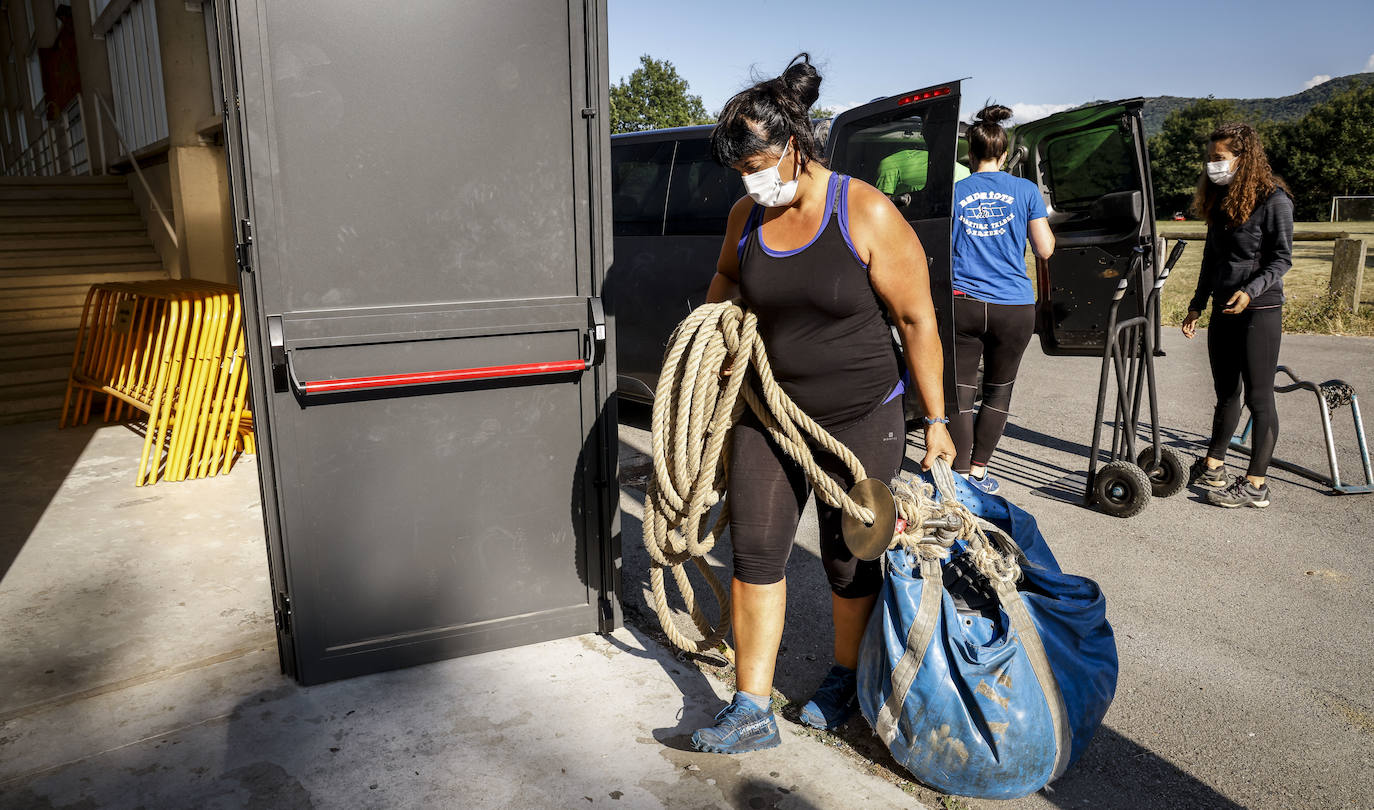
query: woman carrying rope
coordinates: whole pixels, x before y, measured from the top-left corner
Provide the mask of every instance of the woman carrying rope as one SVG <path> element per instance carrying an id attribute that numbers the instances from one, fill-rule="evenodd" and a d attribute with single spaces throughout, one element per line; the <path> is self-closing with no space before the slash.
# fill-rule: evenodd
<path id="1" fill-rule="evenodd" d="M 944 417 L 943 364 L 923 249 L 914 231 L 885 195 L 867 184 L 829 171 L 819 160 L 808 111 L 818 97 L 821 78 L 803 52 L 778 76 L 740 92 L 726 104 L 710 140 L 715 161 L 742 174 L 748 195 L 733 206 L 708 303 L 740 297 L 756 317 L 773 373 L 784 392 L 858 457 L 868 475 L 886 482 L 897 474 L 906 449 L 899 362 L 883 310 L 902 332 L 908 368 L 927 412 L 923 467 L 955 455 Z M 776 746 L 781 740 L 770 706 L 774 671 L 783 629 L 786 597 L 785 568 L 810 487 L 802 469 L 772 440 L 756 416 L 748 412 L 734 429 L 728 478 L 734 570 L 730 593 L 738 692 L 712 725 L 691 736 L 696 750 L 737 754 Z M 817 502 L 821 555 L 831 587 L 835 664 L 800 714 L 803 724 L 832 730 L 846 720 L 855 706 L 855 672 L 860 642 L 883 579 L 879 562 L 861 562 L 848 552 L 841 535 L 842 510 Z M 846 467 L 829 454 L 820 454 L 822 468 L 846 489 L 854 484 Z"/>

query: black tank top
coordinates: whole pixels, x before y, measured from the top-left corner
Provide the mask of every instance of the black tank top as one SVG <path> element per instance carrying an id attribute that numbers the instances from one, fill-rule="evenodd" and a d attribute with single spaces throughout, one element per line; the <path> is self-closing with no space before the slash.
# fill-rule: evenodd
<path id="1" fill-rule="evenodd" d="M 764 208 L 754 206 L 739 244 L 741 295 L 756 316 L 773 371 L 783 390 L 809 415 L 826 428 L 839 427 L 866 416 L 889 397 L 900 379 L 899 361 L 881 303 L 868 278 L 867 266 L 860 260 L 849 237 L 847 200 L 850 177 L 832 173 L 828 184 L 826 206 L 820 230 L 807 245 L 793 251 L 774 251 L 764 245 L 760 231 Z"/>

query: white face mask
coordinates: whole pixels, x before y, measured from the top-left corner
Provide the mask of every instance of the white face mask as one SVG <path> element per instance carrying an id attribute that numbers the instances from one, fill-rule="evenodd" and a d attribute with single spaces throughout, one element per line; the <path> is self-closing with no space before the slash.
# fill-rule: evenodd
<path id="1" fill-rule="evenodd" d="M 1229 184 L 1235 176 L 1234 164 L 1234 160 L 1222 160 L 1224 161 L 1207 162 L 1206 169 L 1209 180 L 1215 184 L 1224 186 Z"/>
<path id="2" fill-rule="evenodd" d="M 783 182 L 778 168 L 790 147 L 790 140 L 775 166 L 744 175 L 742 179 L 748 195 L 758 204 L 765 207 L 779 207 L 789 205 L 795 197 L 798 186 L 798 180 Z"/>

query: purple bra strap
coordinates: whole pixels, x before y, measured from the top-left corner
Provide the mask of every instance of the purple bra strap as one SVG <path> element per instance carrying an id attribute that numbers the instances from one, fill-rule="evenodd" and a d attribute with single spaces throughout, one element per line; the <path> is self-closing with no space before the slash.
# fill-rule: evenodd
<path id="1" fill-rule="evenodd" d="M 868 265 L 860 257 L 852 241 L 849 230 L 848 209 L 849 186 L 851 178 L 847 176 L 842 176 L 842 189 L 839 197 L 838 214 L 840 227 L 843 237 L 851 252 L 862 267 L 867 269 Z"/>
<path id="2" fill-rule="evenodd" d="M 745 246 L 752 231 L 761 225 L 763 207 L 755 204 L 752 208 L 748 216 L 740 239 L 737 246 L 737 255 L 742 260 Z"/>

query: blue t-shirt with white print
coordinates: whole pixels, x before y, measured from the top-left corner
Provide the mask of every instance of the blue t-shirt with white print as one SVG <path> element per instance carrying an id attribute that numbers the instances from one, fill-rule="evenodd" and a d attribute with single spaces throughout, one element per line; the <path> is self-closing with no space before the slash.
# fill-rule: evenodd
<path id="1" fill-rule="evenodd" d="M 953 289 L 988 303 L 1007 304 L 1031 304 L 1035 301 L 1034 290 L 1024 267 L 1028 221 L 1048 216 L 1039 188 L 1030 181 L 1001 171 L 991 172 L 977 172 L 955 184 L 952 245 Z"/>

